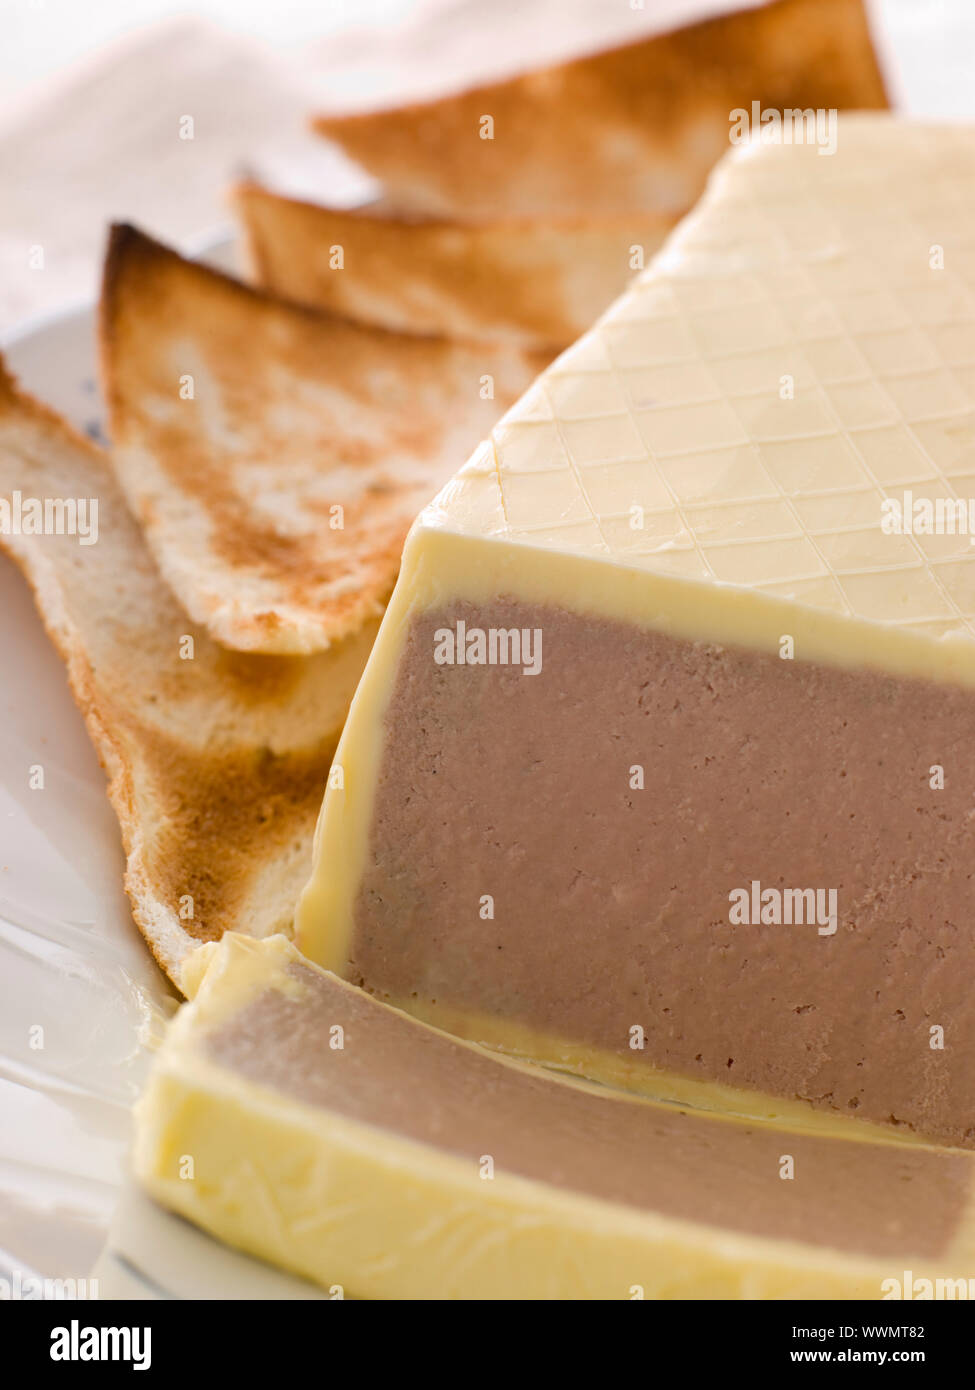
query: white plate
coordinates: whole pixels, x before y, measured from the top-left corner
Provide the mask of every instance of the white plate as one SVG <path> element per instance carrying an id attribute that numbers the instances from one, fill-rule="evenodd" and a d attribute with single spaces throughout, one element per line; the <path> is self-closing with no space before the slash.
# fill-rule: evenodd
<path id="1" fill-rule="evenodd" d="M 123 859 L 117 822 L 106 797 L 105 779 L 68 688 L 64 666 L 46 638 L 26 584 L 11 561 L 0 554 L 0 841 L 0 1274 L 15 1290 L 30 1278 L 85 1280 L 95 1270 L 102 1297 L 322 1297 L 316 1290 L 224 1248 L 130 1190 L 125 1177 L 131 1105 L 146 1072 L 149 1044 L 176 1005 L 176 995 L 154 963 L 133 922 L 122 886 Z M 94 314 L 88 306 L 30 326 L 4 345 L 6 359 L 23 384 L 82 428 L 97 435 L 102 423 L 94 370 Z M 232 269 L 232 246 L 226 234 L 210 246 L 205 259 Z M 29 789 L 29 768 L 44 766 L 44 789 Z"/>

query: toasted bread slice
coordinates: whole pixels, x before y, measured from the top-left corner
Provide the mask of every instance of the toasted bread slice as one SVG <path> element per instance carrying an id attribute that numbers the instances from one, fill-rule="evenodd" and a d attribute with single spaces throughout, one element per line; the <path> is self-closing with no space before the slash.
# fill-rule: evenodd
<path id="1" fill-rule="evenodd" d="M 883 108 L 887 102 L 861 0 L 776 0 L 769 4 L 721 16 L 571 62 L 426 103 L 364 113 L 320 115 L 314 126 L 382 182 L 391 201 L 401 208 L 475 220 L 510 215 L 554 216 L 646 210 L 675 215 L 696 201 L 711 167 L 729 144 L 729 113 L 758 99 L 765 108 Z"/>
<path id="2" fill-rule="evenodd" d="M 0 543 L 18 563 L 33 588 L 43 622 L 66 663 L 72 689 L 107 775 L 127 857 L 126 885 L 136 921 L 160 964 L 178 985 L 183 957 L 200 942 L 217 939 L 229 927 L 257 937 L 291 929 L 294 903 L 309 871 L 313 831 L 336 741 L 375 631 L 372 624 L 328 652 L 305 658 L 246 655 L 226 651 L 187 618 L 159 573 L 104 454 L 45 408 L 18 391 L 0 363 L 0 498 L 98 499 L 97 542 L 84 545 L 72 534 L 0 534 Z"/>
<path id="3" fill-rule="evenodd" d="M 505 342 L 536 349 L 560 349 L 582 334 L 660 247 L 674 220 L 651 212 L 603 218 L 511 219 L 482 224 L 408 218 L 366 210 L 339 210 L 282 197 L 251 182 L 235 189 L 234 201 L 244 226 L 253 275 L 260 285 L 286 298 L 396 331 Z"/>
<path id="4" fill-rule="evenodd" d="M 403 540 L 414 516 L 536 375 L 543 358 L 514 349 L 483 347 L 383 332 L 287 304 L 180 256 L 128 227 L 113 232 L 107 260 L 101 308 L 101 349 L 116 472 L 162 572 L 189 614 L 223 644 L 239 650 L 295 654 L 323 650 L 380 612 L 396 577 Z"/>

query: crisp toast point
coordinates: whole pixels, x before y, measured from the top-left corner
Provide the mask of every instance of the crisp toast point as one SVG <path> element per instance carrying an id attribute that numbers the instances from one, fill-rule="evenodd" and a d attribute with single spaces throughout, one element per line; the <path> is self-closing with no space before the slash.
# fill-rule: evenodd
<path id="1" fill-rule="evenodd" d="M 19 391 L 0 359 L 0 495 L 99 499 L 98 540 L 84 547 L 74 535 L 1 535 L 0 543 L 22 570 L 33 590 L 44 626 L 67 665 L 70 685 L 109 780 L 108 793 L 120 823 L 127 860 L 125 883 L 135 919 L 159 964 L 179 986 L 181 962 L 192 949 L 231 928 L 258 937 L 292 929 L 293 905 L 309 871 L 313 835 L 326 778 L 342 724 L 376 630 L 373 623 L 327 652 L 304 658 L 253 655 L 226 651 L 186 616 L 163 579 L 129 510 L 105 454 L 43 405 Z"/>
<path id="2" fill-rule="evenodd" d="M 287 303 L 179 255 L 129 226 L 112 231 L 105 266 L 100 319 L 100 345 L 115 470 L 161 571 L 188 613 L 220 642 L 236 650 L 295 655 L 326 649 L 381 613 L 396 577 L 403 541 L 415 515 L 533 379 L 547 357 L 513 348 L 466 345 L 384 331 Z M 485 378 L 493 383 L 493 399 L 483 399 Z"/>
<path id="3" fill-rule="evenodd" d="M 777 0 L 757 7 L 721 14 L 674 30 L 431 101 L 372 111 L 318 115 L 312 126 L 383 183 L 388 198 L 400 208 L 473 220 L 509 215 L 552 216 L 644 210 L 676 216 L 696 201 L 711 168 L 729 144 L 729 112 L 759 99 L 768 108 L 883 109 L 888 103 L 862 0 Z M 491 138 L 482 138 L 482 120 L 492 119 Z"/>
<path id="4" fill-rule="evenodd" d="M 673 226 L 673 218 L 653 213 L 549 219 L 511 218 L 471 225 L 455 218 L 424 219 L 372 208 L 350 210 L 326 207 L 281 196 L 250 180 L 236 186 L 232 199 L 245 231 L 252 273 L 261 286 L 285 298 L 399 332 L 427 333 L 459 339 L 508 343 L 529 349 L 556 351 L 575 341 L 624 289 L 631 276 L 652 258 Z M 336 250 L 341 250 L 341 268 L 336 267 Z"/>

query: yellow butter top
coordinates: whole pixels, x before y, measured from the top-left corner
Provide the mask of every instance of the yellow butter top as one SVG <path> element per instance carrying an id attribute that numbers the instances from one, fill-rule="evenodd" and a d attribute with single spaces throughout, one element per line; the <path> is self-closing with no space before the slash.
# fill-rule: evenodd
<path id="1" fill-rule="evenodd" d="M 825 614 L 969 646 L 975 633 L 975 127 L 914 125 L 887 115 L 840 114 L 836 153 L 820 153 L 816 144 L 737 147 L 719 166 L 701 203 L 655 261 L 596 325 L 545 372 L 420 518 L 415 533 L 446 532 L 576 556 L 716 590 L 732 587 Z"/>

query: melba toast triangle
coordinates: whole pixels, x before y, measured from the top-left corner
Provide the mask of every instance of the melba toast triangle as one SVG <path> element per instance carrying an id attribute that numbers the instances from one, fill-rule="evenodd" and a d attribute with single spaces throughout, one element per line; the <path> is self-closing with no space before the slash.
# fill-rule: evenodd
<path id="1" fill-rule="evenodd" d="M 127 859 L 126 886 L 136 921 L 162 967 L 178 985 L 182 959 L 198 943 L 216 938 L 229 927 L 258 936 L 291 930 L 295 897 L 307 875 L 315 819 L 340 728 L 376 629 L 373 622 L 326 652 L 305 658 L 240 654 L 223 649 L 187 617 L 166 585 L 127 506 L 106 456 L 49 411 L 18 391 L 0 364 L 0 498 L 12 504 L 72 499 L 97 500 L 97 542 L 87 545 L 71 534 L 3 534 L 0 542 L 20 566 L 33 589 L 43 623 L 67 665 L 71 687 L 109 780 L 109 795 L 120 822 Z"/>
<path id="2" fill-rule="evenodd" d="M 323 650 L 380 613 L 394 582 L 405 535 L 416 513 L 448 477 L 457 454 L 469 451 L 527 384 L 545 359 L 512 348 L 463 346 L 437 339 L 393 334 L 287 304 L 183 258 L 127 226 L 113 232 L 106 264 L 101 310 L 101 354 L 116 472 L 162 573 L 191 617 L 224 645 L 241 650 L 289 655 Z"/>
<path id="3" fill-rule="evenodd" d="M 766 109 L 883 108 L 887 103 L 861 0 L 776 0 L 579 59 L 424 103 L 352 114 L 332 113 L 318 117 L 315 127 L 383 183 L 387 199 L 398 209 L 472 220 L 510 216 L 553 217 L 646 211 L 674 216 L 690 207 L 701 192 L 709 170 L 728 146 L 730 112 L 758 101 Z"/>
<path id="4" fill-rule="evenodd" d="M 672 226 L 672 219 L 652 212 L 554 219 L 520 218 L 473 224 L 457 220 L 409 218 L 381 209 L 333 209 L 280 196 L 251 182 L 235 190 L 235 205 L 245 227 L 252 272 L 260 285 L 286 298 L 396 331 L 435 334 L 462 339 L 508 342 L 525 347 L 556 351 L 579 336 L 650 260 Z"/>

